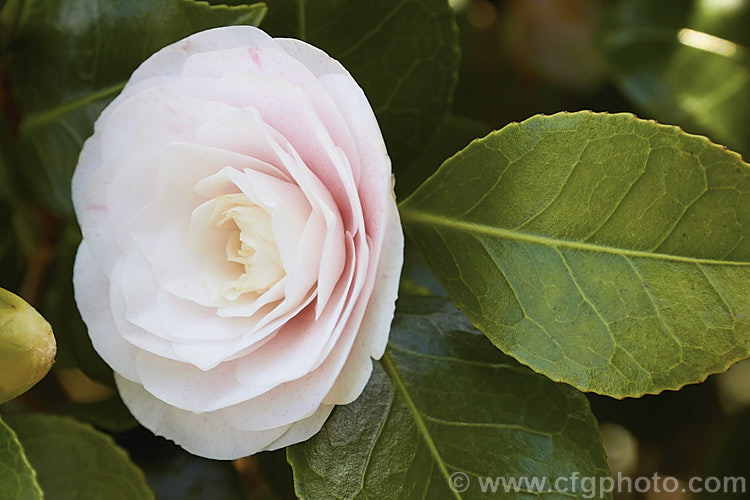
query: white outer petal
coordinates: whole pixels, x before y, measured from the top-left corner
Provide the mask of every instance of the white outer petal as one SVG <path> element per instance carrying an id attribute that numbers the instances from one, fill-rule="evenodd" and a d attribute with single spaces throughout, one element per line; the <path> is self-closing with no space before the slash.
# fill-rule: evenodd
<path id="1" fill-rule="evenodd" d="M 75 299 L 82 318 L 87 327 L 93 346 L 97 352 L 113 369 L 124 377 L 135 381 L 139 380 L 135 365 L 138 349 L 130 344 L 122 338 L 115 325 L 109 301 L 109 284 L 107 278 L 98 268 L 92 257 L 85 241 L 80 244 L 76 257 L 73 274 L 73 279 Z"/>
<path id="2" fill-rule="evenodd" d="M 353 79 L 347 70 L 336 60 L 320 49 L 300 40 L 288 38 L 276 38 L 275 42 L 295 59 L 302 63 L 318 78 L 327 74 L 343 74 L 348 76 Z"/>
<path id="3" fill-rule="evenodd" d="M 265 449 L 269 451 L 275 450 L 307 440 L 319 432 L 333 409 L 333 405 L 321 405 L 315 413 L 310 416 L 291 425 L 289 429 L 279 438 L 268 445 Z"/>
<path id="4" fill-rule="evenodd" d="M 241 47 L 260 47 L 279 48 L 277 42 L 263 31 L 249 25 L 215 28 L 196 33 L 188 37 L 161 49 L 150 57 L 139 66 L 132 75 L 127 86 L 139 83 L 148 79 L 169 76 L 180 75 L 188 58 L 199 53 L 231 49 Z"/>
<path id="5" fill-rule="evenodd" d="M 262 431 L 241 431 L 232 426 L 217 412 L 198 414 L 176 408 L 155 398 L 140 385 L 115 374 L 115 381 L 123 401 L 137 420 L 155 434 L 170 439 L 191 453 L 204 457 L 220 460 L 230 460 L 250 455 L 262 451 L 282 436 L 290 429 L 289 425 Z"/>

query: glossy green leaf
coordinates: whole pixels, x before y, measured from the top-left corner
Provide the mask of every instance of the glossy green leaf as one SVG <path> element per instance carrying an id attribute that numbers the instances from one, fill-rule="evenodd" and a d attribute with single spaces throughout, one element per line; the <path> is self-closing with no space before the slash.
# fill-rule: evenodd
<path id="1" fill-rule="evenodd" d="M 3 498 L 9 500 L 33 500 L 42 498 L 42 491 L 36 480 L 35 473 L 25 455 L 22 447 L 13 431 L 0 418 L 0 492 Z"/>
<path id="2" fill-rule="evenodd" d="M 535 117 L 508 126 L 473 143 L 443 164 L 441 169 L 400 206 L 406 232 L 419 247 L 435 274 L 470 320 L 503 351 L 554 380 L 567 382 L 581 389 L 619 397 L 654 393 L 699 381 L 748 356 L 750 345 L 750 239 L 743 236 L 750 231 L 750 169 L 737 154 L 674 128 L 636 119 L 633 115 L 580 112 Z"/>
<path id="3" fill-rule="evenodd" d="M 605 456 L 595 420 L 584 396 L 569 386 L 551 382 L 496 351 L 446 298 L 419 298 L 400 301 L 387 352 L 376 366 L 366 390 L 353 404 L 337 407 L 321 431 L 308 441 L 288 448 L 288 459 L 294 469 L 296 490 L 300 498 L 481 498 L 480 477 L 519 476 L 547 478 L 570 477 L 576 470 L 581 476 L 608 477 Z M 528 498 L 583 498 L 582 494 L 557 490 L 542 495 L 529 493 Z M 500 488 L 497 498 L 527 498 Z M 454 483 L 463 492 L 450 490 L 450 476 Z M 602 498 L 612 498 L 604 492 Z"/>
<path id="4" fill-rule="evenodd" d="M 268 13 L 261 26 L 274 36 L 284 36 L 302 39 L 324 50 L 343 64 L 363 88 L 376 114 L 397 174 L 420 155 L 449 108 L 456 81 L 459 57 L 458 35 L 453 12 L 446 0 L 382 0 L 375 2 L 336 0 L 317 2 L 306 0 L 268 0 Z"/>
<path id="5" fill-rule="evenodd" d="M 750 32 L 746 29 L 750 21 L 750 5 L 746 2 L 718 2 L 711 0 L 622 0 L 610 3 L 599 31 L 599 43 L 603 57 L 620 89 L 650 116 L 665 122 L 677 124 L 692 132 L 704 133 L 713 139 L 745 154 L 750 154 L 750 52 Z"/>
<path id="6" fill-rule="evenodd" d="M 35 470 L 46 500 L 80 500 L 109 499 L 138 500 L 155 498 L 146 484 L 143 474 L 130 460 L 125 452 L 107 435 L 97 431 L 89 425 L 80 423 L 68 418 L 39 414 L 19 414 L 6 417 L 6 422 L 16 433 L 30 462 Z"/>
<path id="7" fill-rule="evenodd" d="M 27 175 L 41 202 L 63 214 L 72 214 L 70 195 L 70 180 L 83 141 L 93 132 L 93 123 L 101 111 L 122 88 L 133 70 L 145 59 L 159 49 L 192 33 L 213 27 L 236 24 L 257 24 L 266 10 L 263 4 L 245 6 L 212 6 L 207 3 L 191 0 L 120 0 L 104 2 L 97 0 L 82 0 L 71 3 L 63 0 L 25 1 L 10 47 L 13 57 L 9 70 L 17 106 L 22 115 L 20 130 L 21 156 L 27 162 L 16 170 Z"/>

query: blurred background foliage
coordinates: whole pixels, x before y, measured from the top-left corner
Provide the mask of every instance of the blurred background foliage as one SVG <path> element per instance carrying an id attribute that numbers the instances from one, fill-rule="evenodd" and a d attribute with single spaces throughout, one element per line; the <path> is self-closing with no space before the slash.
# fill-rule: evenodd
<path id="1" fill-rule="evenodd" d="M 456 15 L 461 52 L 459 79 L 450 107 L 434 133 L 419 135 L 420 149 L 406 148 L 396 167 L 398 196 L 403 198 L 446 159 L 476 137 L 535 114 L 586 109 L 613 112 L 628 111 L 704 135 L 747 156 L 750 147 L 750 0 L 451 0 Z M 291 473 L 282 450 L 228 463 L 199 459 L 137 427 L 112 389 L 111 372 L 94 353 L 72 299 L 71 268 L 80 235 L 68 209 L 57 210 L 54 195 L 44 200 L 29 191 L 28 180 L 39 173 L 29 159 L 32 154 L 17 145 L 22 112 L 13 96 L 28 90 L 12 88 L 3 51 L 8 45 L 10 29 L 16 21 L 11 0 L 0 0 L 6 6 L 0 19 L 0 264 L 0 286 L 22 296 L 48 318 L 58 339 L 58 361 L 50 373 L 34 390 L 1 408 L 5 415 L 31 408 L 71 416 L 111 433 L 145 472 L 148 483 L 157 494 L 170 491 L 170 497 L 197 498 L 292 498 Z M 694 475 L 750 475 L 750 362 L 743 362 L 724 374 L 710 377 L 706 383 L 659 395 L 620 401 L 594 395 L 588 395 L 604 436 L 613 472 L 631 476 L 661 474 L 685 480 Z M 404 294 L 443 294 L 417 253 L 408 247 L 402 290 Z M 269 12 L 287 8 L 287 1 L 269 0 Z M 94 117 L 104 103 L 98 103 L 84 112 Z M 28 45 L 28 57 L 34 57 L 34 45 Z M 651 492 L 647 499 L 668 498 Z M 625 494 L 615 498 L 644 498 Z M 388 126 L 398 132 L 397 120 Z M 696 498 L 680 494 L 669 498 Z M 280 22 L 271 15 L 270 24 Z"/>

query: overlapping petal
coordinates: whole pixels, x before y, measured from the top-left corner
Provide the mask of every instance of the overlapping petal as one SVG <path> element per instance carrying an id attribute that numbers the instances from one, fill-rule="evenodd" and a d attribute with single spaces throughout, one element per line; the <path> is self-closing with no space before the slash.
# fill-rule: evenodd
<path id="1" fill-rule="evenodd" d="M 96 350 L 113 369 L 123 399 L 141 424 L 197 454 L 214 458 L 234 458 L 299 442 L 318 431 L 334 405 L 352 402 L 364 388 L 375 360 L 384 352 L 394 307 L 402 261 L 403 237 L 393 195 L 390 163 L 377 123 L 366 97 L 343 67 L 320 50 L 295 40 L 274 40 L 256 28 L 244 26 L 204 31 L 163 49 L 140 65 L 119 97 L 103 112 L 81 154 L 73 183 L 74 204 L 84 237 L 74 271 L 75 296 Z"/>

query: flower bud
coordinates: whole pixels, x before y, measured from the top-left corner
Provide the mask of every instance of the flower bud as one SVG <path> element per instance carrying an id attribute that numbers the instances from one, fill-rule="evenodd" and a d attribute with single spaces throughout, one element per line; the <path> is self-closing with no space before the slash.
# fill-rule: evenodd
<path id="1" fill-rule="evenodd" d="M 56 343 L 50 324 L 32 307 L 21 298 L 0 288 L 0 403 L 5 402 L 27 391 L 46 375 L 52 366 L 56 350 Z"/>

